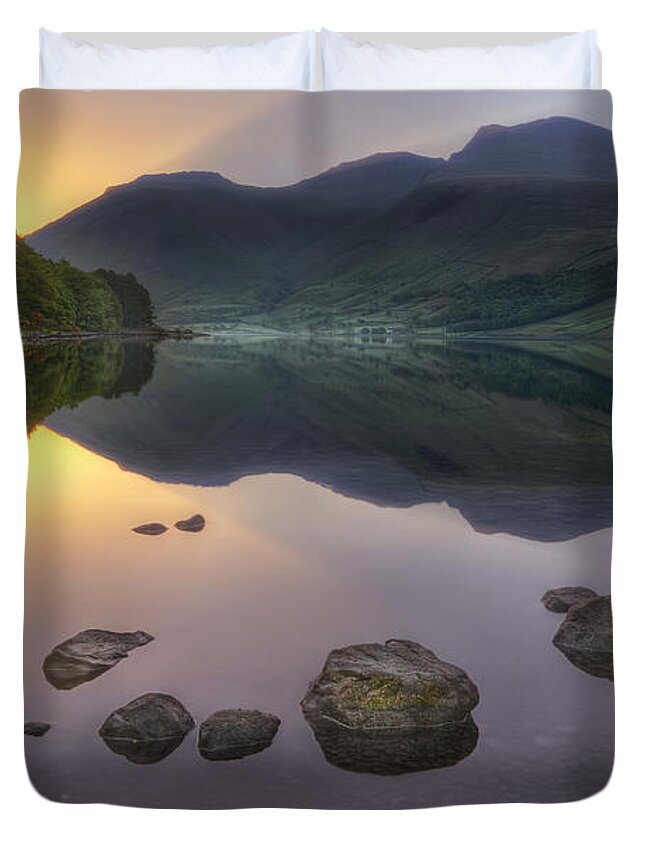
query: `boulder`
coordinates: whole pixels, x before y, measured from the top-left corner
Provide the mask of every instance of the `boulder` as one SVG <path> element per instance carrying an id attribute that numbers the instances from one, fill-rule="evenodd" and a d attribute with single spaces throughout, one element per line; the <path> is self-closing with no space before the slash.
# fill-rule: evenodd
<path id="1" fill-rule="evenodd" d="M 324 718 L 352 728 L 397 728 L 438 725 L 463 721 L 479 701 L 478 690 L 463 670 L 438 658 L 433 652 L 414 642 L 405 640 L 390 640 L 383 644 L 354 645 L 331 651 L 319 676 L 310 686 L 300 706 L 308 722 Z"/>
<path id="2" fill-rule="evenodd" d="M 561 613 L 565 613 L 572 607 L 590 600 L 597 597 L 597 593 L 592 589 L 581 586 L 575 586 L 573 587 L 564 587 L 548 590 L 543 596 L 541 600 L 545 607 L 552 612 Z"/>
<path id="3" fill-rule="evenodd" d="M 570 608 L 553 639 L 554 645 L 563 652 L 572 664 L 593 676 L 613 680 L 613 628 L 611 604 L 611 596 L 598 596 Z"/>
<path id="4" fill-rule="evenodd" d="M 124 632 L 116 632 L 98 629 L 89 629 L 80 632 L 71 638 L 57 645 L 45 659 L 43 669 L 47 681 L 59 690 L 68 690 L 94 679 L 128 656 L 129 651 L 153 641 L 154 637 L 144 631 Z"/>
<path id="5" fill-rule="evenodd" d="M 133 528 L 132 529 L 133 532 L 144 535 L 155 536 L 162 534 L 169 529 L 162 523 L 146 523 Z"/>
<path id="6" fill-rule="evenodd" d="M 383 644 L 354 645 L 335 650 L 330 653 L 320 674 L 310 685 L 300 706 L 326 758 L 334 765 L 352 771 L 392 775 L 453 765 L 471 753 L 478 741 L 478 731 L 470 713 L 479 701 L 478 689 L 463 670 L 438 658 L 432 651 L 414 642 L 406 640 L 390 640 Z"/>
<path id="7" fill-rule="evenodd" d="M 192 532 L 199 532 L 203 530 L 205 526 L 205 518 L 200 514 L 195 514 L 189 518 L 177 521 L 174 526 L 181 531 Z"/>
<path id="8" fill-rule="evenodd" d="M 280 726 L 280 719 L 273 715 L 256 710 L 217 710 L 200 725 L 198 747 L 200 754 L 206 759 L 216 761 L 238 759 L 264 750 L 270 746 Z"/>
<path id="9" fill-rule="evenodd" d="M 29 736 L 40 737 L 47 733 L 51 729 L 51 724 L 45 722 L 35 721 L 29 721 L 24 723 L 24 734 Z"/>
<path id="10" fill-rule="evenodd" d="M 116 753 L 135 763 L 142 764 L 154 763 L 161 760 L 171 753 L 183 740 L 185 736 L 195 725 L 193 718 L 180 701 L 169 695 L 158 693 L 149 693 L 138 697 L 110 714 L 99 729 L 99 734 L 109 748 Z"/>

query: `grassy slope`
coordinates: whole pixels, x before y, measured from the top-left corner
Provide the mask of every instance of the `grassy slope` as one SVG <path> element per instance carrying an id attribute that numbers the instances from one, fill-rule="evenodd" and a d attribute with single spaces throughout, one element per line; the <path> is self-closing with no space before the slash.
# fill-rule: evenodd
<path id="1" fill-rule="evenodd" d="M 276 317 L 284 323 L 332 322 L 379 318 L 426 327 L 449 322 L 490 328 L 516 325 L 570 311 L 611 295 L 615 283 L 611 273 L 599 283 L 598 272 L 612 264 L 615 254 L 615 190 L 612 184 L 539 180 L 512 181 L 463 179 L 460 183 L 435 180 L 424 185 L 389 211 L 351 227 L 312 247 L 293 261 L 303 287 L 276 306 Z M 477 312 L 470 310 L 479 297 Z"/>

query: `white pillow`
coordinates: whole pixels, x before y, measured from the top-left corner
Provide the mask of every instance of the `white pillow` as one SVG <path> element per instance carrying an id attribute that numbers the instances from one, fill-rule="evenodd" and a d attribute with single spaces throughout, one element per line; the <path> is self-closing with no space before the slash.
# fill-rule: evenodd
<path id="1" fill-rule="evenodd" d="M 566 36 L 528 46 L 502 46 L 490 48 L 445 48 L 419 49 L 390 44 L 375 44 L 357 41 L 337 33 L 322 29 L 321 38 L 324 89 L 570 89 L 599 87 L 598 54 L 594 30 Z"/>
<path id="2" fill-rule="evenodd" d="M 46 88 L 81 89 L 309 89 L 313 86 L 315 70 L 315 31 L 308 31 L 280 37 L 248 46 L 170 47 L 147 49 L 131 48 L 113 44 L 94 44 L 76 41 L 60 34 L 40 29 L 40 86 Z"/>

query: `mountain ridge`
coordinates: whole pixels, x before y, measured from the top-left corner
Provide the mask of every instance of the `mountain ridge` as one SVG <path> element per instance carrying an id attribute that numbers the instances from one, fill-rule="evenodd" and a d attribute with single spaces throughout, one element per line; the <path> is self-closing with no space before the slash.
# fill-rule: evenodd
<path id="1" fill-rule="evenodd" d="M 63 257 L 83 269 L 102 267 L 133 273 L 150 289 L 161 318 L 180 322 L 226 322 L 249 316 L 288 326 L 356 321 L 362 313 L 377 317 L 388 311 L 399 320 L 428 326 L 446 322 L 446 309 L 460 288 L 522 275 L 540 275 L 590 264 L 584 260 L 596 252 L 601 267 L 615 254 L 615 170 L 611 132 L 578 119 L 555 117 L 513 126 L 485 126 L 447 160 L 404 152 L 380 152 L 335 167 L 286 187 L 255 187 L 238 184 L 216 172 L 195 171 L 145 175 L 116 187 L 26 237 L 28 243 L 53 260 Z"/>

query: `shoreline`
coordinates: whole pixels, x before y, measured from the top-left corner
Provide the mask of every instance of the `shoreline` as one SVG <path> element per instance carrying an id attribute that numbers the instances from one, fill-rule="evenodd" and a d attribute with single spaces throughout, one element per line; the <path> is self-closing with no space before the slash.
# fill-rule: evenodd
<path id="1" fill-rule="evenodd" d="M 20 331 L 23 344 L 27 343 L 31 344 L 65 342 L 80 342 L 89 340 L 108 339 L 122 340 L 127 339 L 143 339 L 152 340 L 175 339 L 191 339 L 197 337 L 203 337 L 203 334 L 187 329 L 142 329 L 120 330 L 111 332 L 103 331 L 29 332 Z"/>

